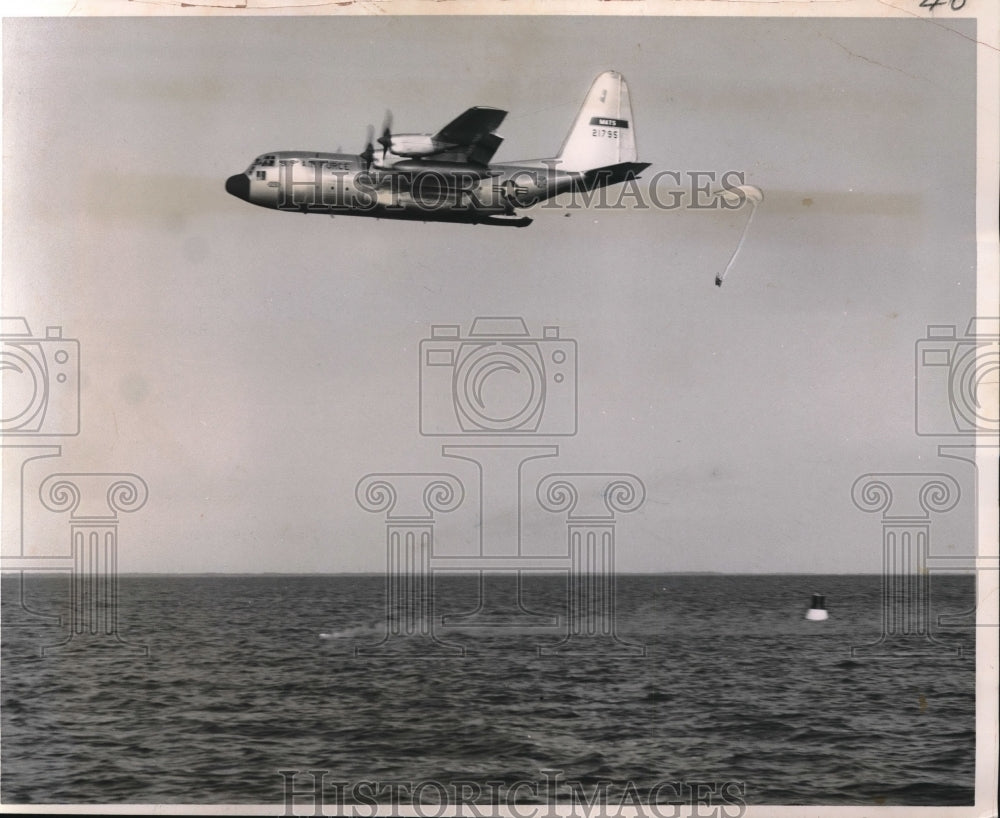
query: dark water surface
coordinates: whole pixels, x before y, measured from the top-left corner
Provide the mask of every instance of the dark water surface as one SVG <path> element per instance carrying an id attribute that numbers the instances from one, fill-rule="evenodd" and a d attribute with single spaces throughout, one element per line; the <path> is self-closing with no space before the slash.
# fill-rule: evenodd
<path id="1" fill-rule="evenodd" d="M 25 577 L 25 600 L 36 614 L 63 614 L 63 627 L 29 615 L 21 608 L 18 576 L 3 578 L 1 792 L 3 803 L 283 803 L 283 770 L 329 769 L 328 782 L 470 782 L 488 792 L 487 782 L 543 782 L 561 770 L 553 794 L 564 800 L 572 780 L 590 792 L 603 780 L 612 794 L 633 788 L 643 798 L 663 782 L 706 782 L 755 804 L 972 804 L 974 783 L 975 673 L 973 629 L 932 627 L 942 644 L 922 658 L 851 658 L 851 646 L 877 642 L 883 629 L 880 576 L 625 575 L 617 579 L 617 641 L 590 642 L 592 655 L 539 656 L 538 646 L 556 647 L 566 633 L 566 579 L 539 575 L 524 578 L 523 605 L 540 616 L 481 627 L 453 616 L 475 608 L 480 589 L 473 577 L 447 577 L 434 588 L 437 643 L 390 642 L 382 656 L 355 656 L 379 643 L 386 632 L 384 579 L 380 576 L 121 577 L 119 639 L 73 640 L 62 650 L 39 652 L 66 639 L 67 577 Z M 975 603 L 972 577 L 934 578 L 931 618 L 968 611 Z M 812 591 L 826 594 L 831 619 L 812 623 L 803 618 Z M 488 578 L 501 598 L 511 579 Z M 517 798 L 532 801 L 530 786 Z M 345 785 L 348 801 L 359 794 Z"/>

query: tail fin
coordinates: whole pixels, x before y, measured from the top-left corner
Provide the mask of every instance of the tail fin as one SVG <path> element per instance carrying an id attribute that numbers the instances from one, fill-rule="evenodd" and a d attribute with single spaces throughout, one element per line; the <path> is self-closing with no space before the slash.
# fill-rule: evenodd
<path id="1" fill-rule="evenodd" d="M 634 126 L 628 89 L 624 77 L 616 71 L 606 71 L 596 78 L 558 155 L 559 170 L 582 171 L 629 162 L 635 162 L 637 158 Z"/>

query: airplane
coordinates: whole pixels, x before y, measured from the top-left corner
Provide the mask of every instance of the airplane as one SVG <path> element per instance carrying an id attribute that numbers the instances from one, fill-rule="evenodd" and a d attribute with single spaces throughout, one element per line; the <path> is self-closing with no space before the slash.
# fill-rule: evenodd
<path id="1" fill-rule="evenodd" d="M 503 140 L 495 132 L 506 116 L 506 111 L 484 106 L 470 108 L 434 134 L 393 134 L 389 113 L 378 141 L 382 151 L 375 150 L 370 126 L 366 148 L 359 154 L 277 151 L 258 156 L 244 172 L 226 179 L 226 192 L 251 204 L 282 211 L 525 227 L 534 220 L 516 212 L 566 192 L 592 190 L 636 179 L 650 164 L 638 162 L 634 126 L 628 89 L 622 74 L 608 70 L 596 78 L 558 154 L 553 158 L 489 164 Z"/>

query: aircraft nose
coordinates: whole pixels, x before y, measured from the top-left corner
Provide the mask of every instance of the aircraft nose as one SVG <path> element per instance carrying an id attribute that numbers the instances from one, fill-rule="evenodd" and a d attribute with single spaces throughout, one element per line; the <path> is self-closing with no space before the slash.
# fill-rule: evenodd
<path id="1" fill-rule="evenodd" d="M 249 178 L 244 174 L 238 174 L 230 177 L 226 180 L 225 188 L 228 193 L 243 200 L 247 200 L 249 196 Z"/>

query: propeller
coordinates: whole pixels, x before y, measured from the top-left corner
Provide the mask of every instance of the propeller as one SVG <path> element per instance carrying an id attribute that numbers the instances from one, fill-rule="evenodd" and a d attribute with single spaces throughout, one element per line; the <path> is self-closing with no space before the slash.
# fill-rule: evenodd
<path id="1" fill-rule="evenodd" d="M 391 110 L 387 109 L 383 120 L 382 133 L 378 140 L 383 149 L 383 154 L 382 159 L 385 160 L 387 152 L 391 146 L 392 138 L 391 127 L 392 129 L 392 115 Z"/>
<path id="2" fill-rule="evenodd" d="M 369 124 L 367 131 L 366 146 L 360 157 L 365 163 L 365 168 L 366 172 L 370 171 L 374 156 L 373 137 L 374 139 L 374 127 Z"/>

